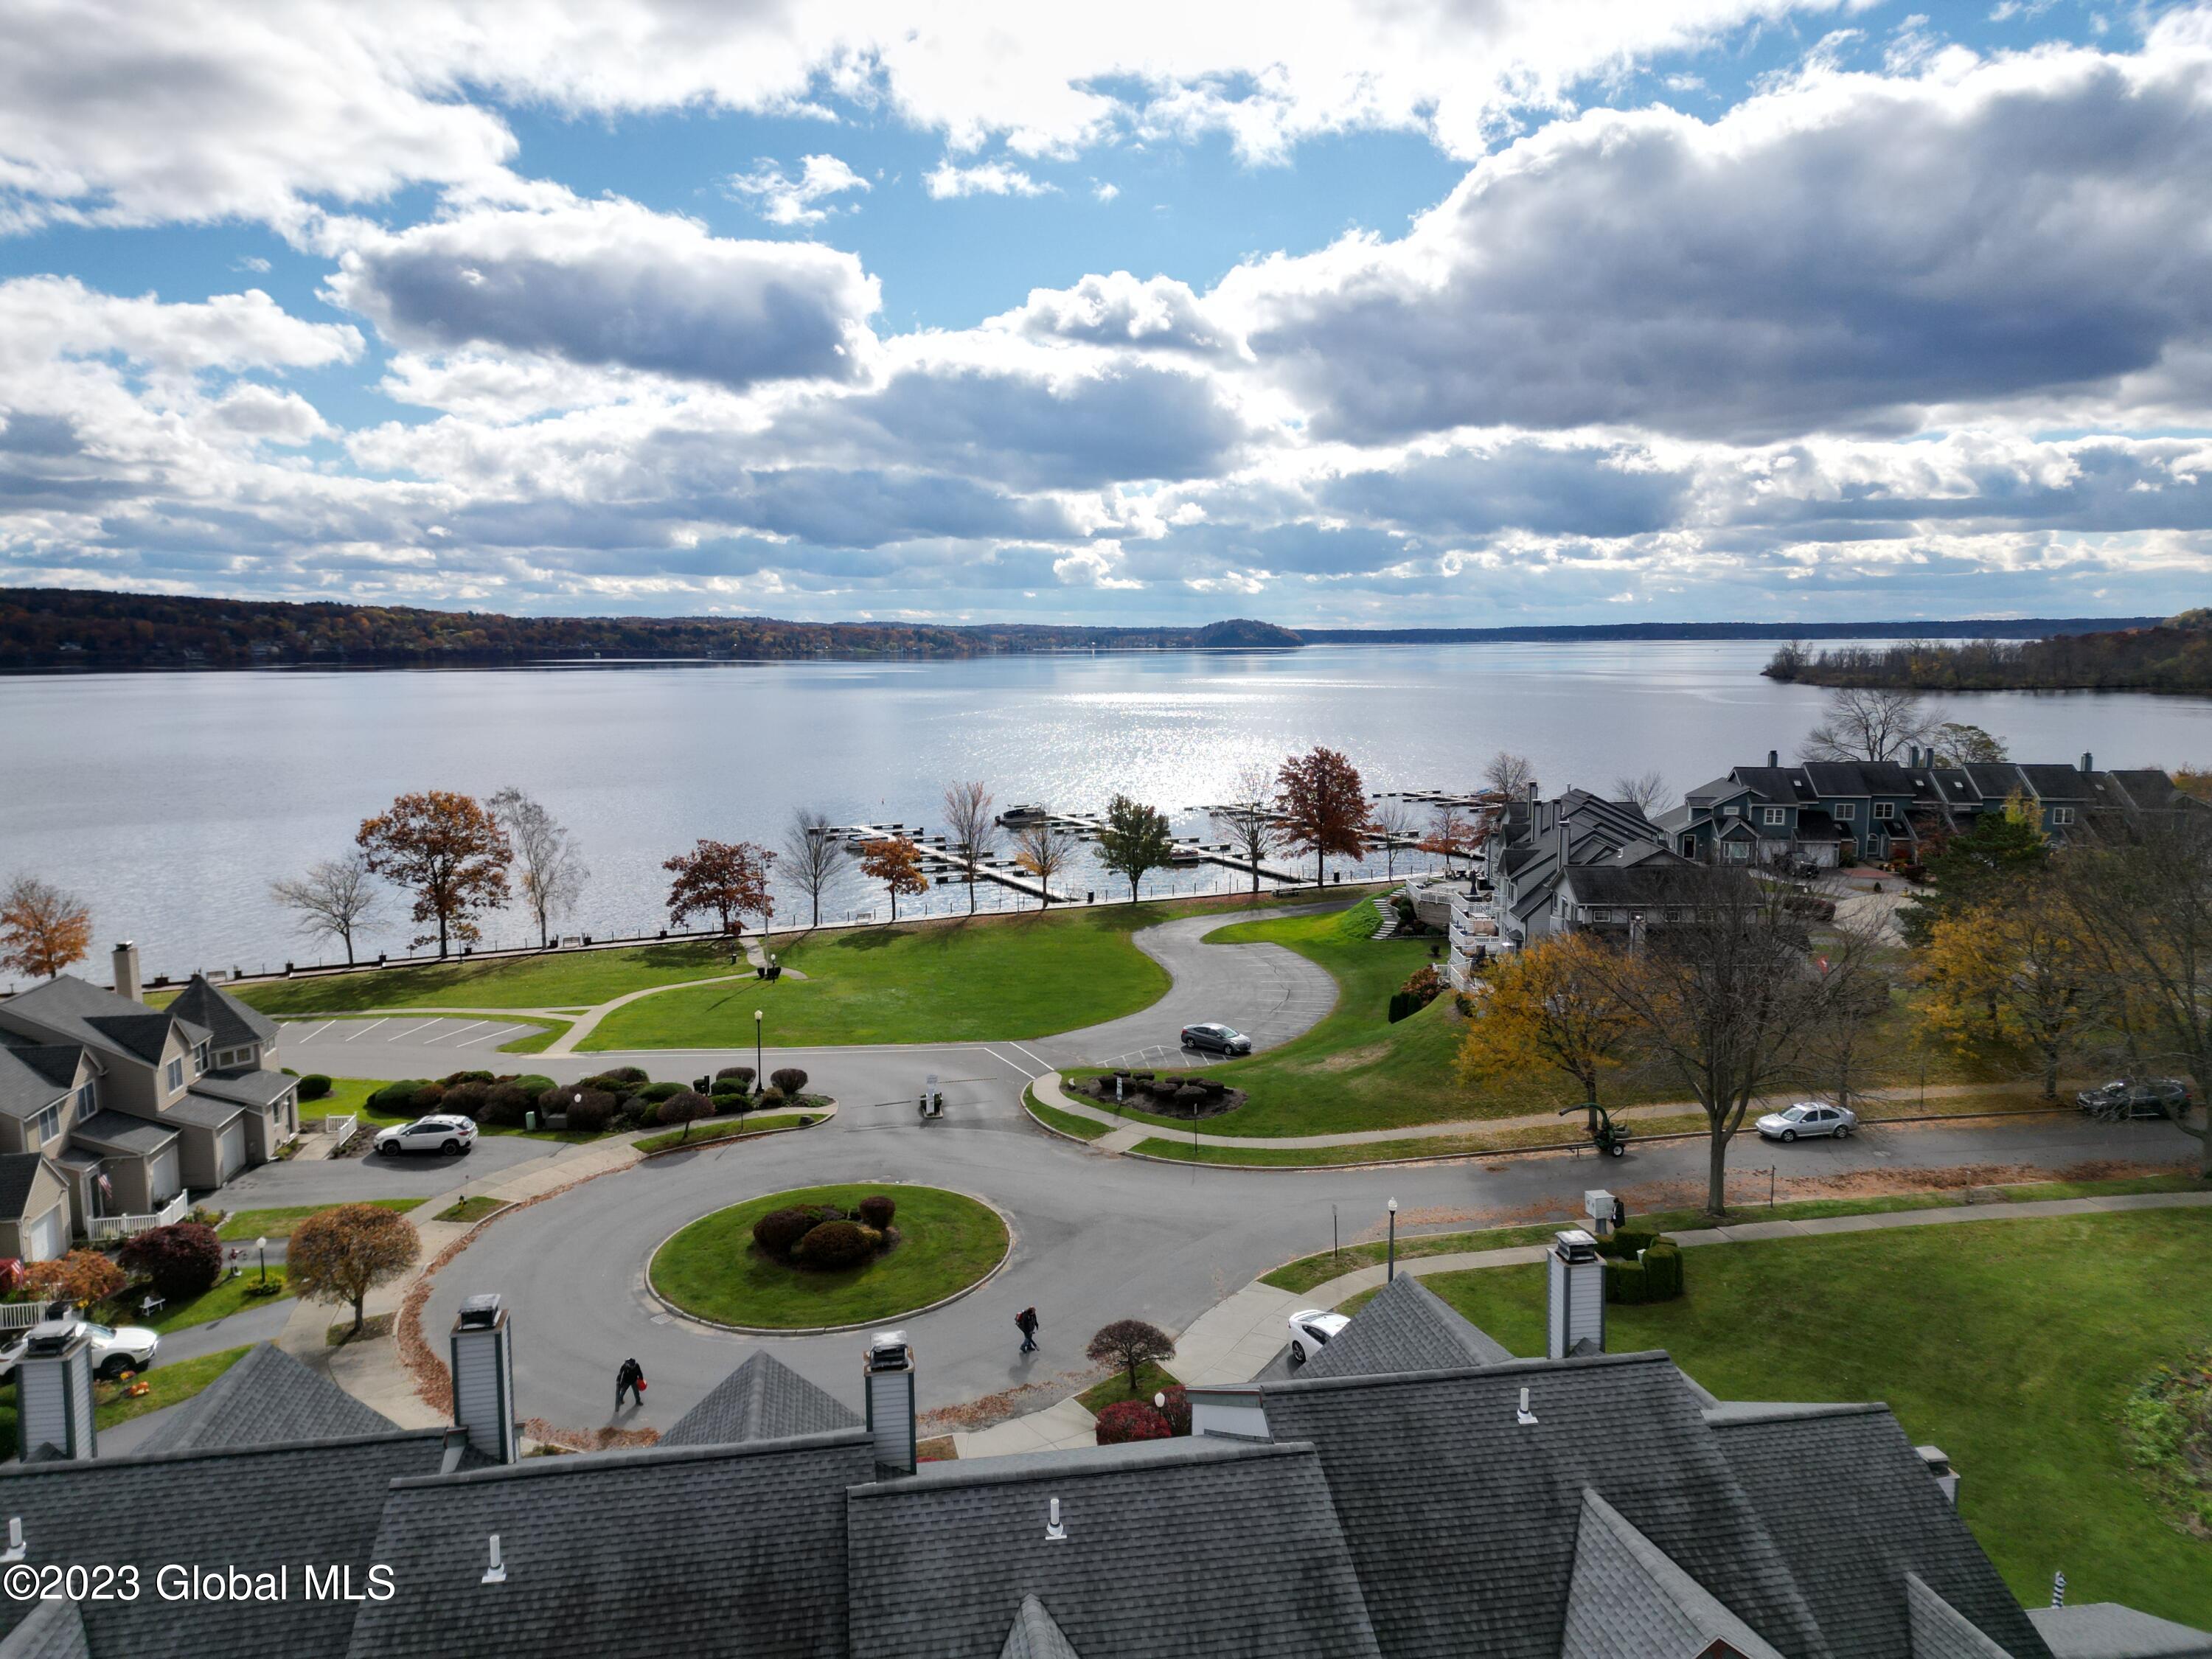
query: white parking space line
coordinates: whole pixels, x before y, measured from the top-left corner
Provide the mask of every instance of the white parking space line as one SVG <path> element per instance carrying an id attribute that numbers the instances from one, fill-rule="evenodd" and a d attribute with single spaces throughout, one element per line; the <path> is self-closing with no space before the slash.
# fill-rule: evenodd
<path id="1" fill-rule="evenodd" d="M 1031 1075 L 1042 1075 L 1042 1071 L 1052 1070 L 1052 1063 L 1018 1043 L 1009 1042 L 1005 1045 L 1041 1067 L 1041 1072 Z"/>
<path id="2" fill-rule="evenodd" d="M 346 1037 L 344 1041 L 349 1042 L 388 1021 L 383 1018 L 380 1018 L 361 1028 Z"/>
<path id="3" fill-rule="evenodd" d="M 512 1027 L 502 1026 L 454 1046 L 463 1048 L 493 1041 L 514 1032 L 519 1032 L 527 1028 L 519 1026 Z"/>
<path id="4" fill-rule="evenodd" d="M 418 1032 L 428 1029 L 440 1024 L 440 1019 L 433 1018 L 423 1022 L 414 1027 L 407 1028 L 387 1037 L 386 1042 L 397 1041 L 411 1032 Z"/>
<path id="5" fill-rule="evenodd" d="M 324 1031 L 329 1030 L 337 1023 L 334 1020 L 326 1020 L 303 1034 L 294 1036 L 288 1031 L 286 1040 L 303 1043 L 311 1042 Z"/>
<path id="6" fill-rule="evenodd" d="M 1040 1073 L 1031 1072 L 1016 1061 L 998 1052 L 996 1048 L 987 1047 L 983 1051 L 1019 1073 L 1028 1079 L 1034 1080 Z"/>
<path id="7" fill-rule="evenodd" d="M 438 1042 L 449 1036 L 457 1036 L 464 1032 L 477 1029 L 485 1024 L 486 1021 L 476 1020 L 449 1031 L 441 1032 L 436 1036 L 423 1039 L 425 1044 Z"/>

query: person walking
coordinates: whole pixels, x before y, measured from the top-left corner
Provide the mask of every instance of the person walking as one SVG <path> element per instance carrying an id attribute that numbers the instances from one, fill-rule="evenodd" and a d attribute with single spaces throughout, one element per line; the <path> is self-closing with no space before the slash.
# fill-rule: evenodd
<path id="1" fill-rule="evenodd" d="M 1029 1353 L 1036 1351 L 1036 1334 L 1040 1327 L 1040 1320 L 1034 1306 L 1030 1306 L 1018 1315 L 1015 1322 L 1023 1339 L 1020 1349 L 1021 1353 Z"/>
<path id="2" fill-rule="evenodd" d="M 625 1395 L 629 1395 L 635 1405 L 641 1406 L 647 1384 L 641 1367 L 635 1358 L 629 1358 L 623 1363 L 617 1371 L 617 1408 L 618 1413 L 623 1407 Z"/>

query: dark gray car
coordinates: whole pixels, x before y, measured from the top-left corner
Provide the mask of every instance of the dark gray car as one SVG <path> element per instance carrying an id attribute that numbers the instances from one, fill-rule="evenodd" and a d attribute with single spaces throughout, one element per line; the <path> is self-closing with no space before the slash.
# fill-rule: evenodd
<path id="1" fill-rule="evenodd" d="M 1199 1024 L 1184 1028 L 1181 1034 L 1182 1045 L 1187 1048 L 1214 1050 L 1230 1056 L 1250 1054 L 1253 1044 L 1249 1037 L 1224 1024 Z"/>
<path id="2" fill-rule="evenodd" d="M 2077 1094 L 2077 1103 L 2085 1113 L 2110 1121 L 2127 1118 L 2159 1118 L 2185 1112 L 2191 1098 L 2188 1084 L 2180 1079 L 2118 1079 Z"/>

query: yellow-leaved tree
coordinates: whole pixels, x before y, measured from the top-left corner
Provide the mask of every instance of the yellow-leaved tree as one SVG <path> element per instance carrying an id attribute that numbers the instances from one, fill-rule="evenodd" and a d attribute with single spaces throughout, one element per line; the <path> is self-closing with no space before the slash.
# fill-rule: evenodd
<path id="1" fill-rule="evenodd" d="M 1494 963 L 1486 976 L 1487 993 L 1478 996 L 1457 1057 L 1461 1075 L 1470 1084 L 1521 1078 L 1534 1069 L 1557 1072 L 1578 1085 L 1582 1101 L 1597 1102 L 1601 1077 L 1620 1066 L 1632 1043 L 1636 1023 L 1613 988 L 1615 975 L 1604 970 L 1610 947 L 1582 933 L 1551 937 Z"/>
<path id="2" fill-rule="evenodd" d="M 2096 1015 L 2100 979 L 2092 951 L 2067 909 L 2045 881 L 2025 879 L 1980 904 L 1935 923 L 1918 969 L 1926 992 L 1919 1017 L 1929 1031 L 1972 1056 L 2030 1063 L 2040 1073 L 2044 1098 L 2056 1099 L 2059 1071 Z"/>

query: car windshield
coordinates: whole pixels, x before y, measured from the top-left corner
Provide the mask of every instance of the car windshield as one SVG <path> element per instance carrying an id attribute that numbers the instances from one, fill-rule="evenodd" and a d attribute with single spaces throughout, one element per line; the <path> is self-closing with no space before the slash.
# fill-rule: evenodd
<path id="1" fill-rule="evenodd" d="M 112 1328 L 88 1322 L 84 1328 L 87 1333 L 93 1337 L 100 1340 L 112 1340 L 116 1334 Z"/>

